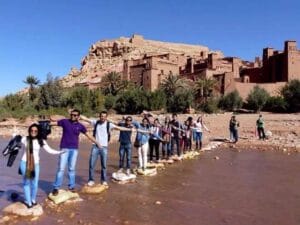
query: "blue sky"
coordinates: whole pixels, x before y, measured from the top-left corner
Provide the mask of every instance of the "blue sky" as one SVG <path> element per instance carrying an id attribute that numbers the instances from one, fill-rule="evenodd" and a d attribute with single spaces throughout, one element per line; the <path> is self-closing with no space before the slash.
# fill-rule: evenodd
<path id="1" fill-rule="evenodd" d="M 0 0 L 0 75 L 1 79 L 0 96 L 15 92 L 26 86 L 23 82 L 28 75 L 34 75 L 44 83 L 47 73 L 51 72 L 55 76 L 64 76 L 74 66 L 79 68 L 81 59 L 86 55 L 91 44 L 102 39 L 111 39 L 123 36 L 130 36 L 134 33 L 142 34 L 148 39 L 205 45 L 214 50 L 222 50 L 226 56 L 237 56 L 247 60 L 252 60 L 256 56 L 261 56 L 262 48 L 269 46 L 282 50 L 284 40 L 291 39 L 300 43 L 300 0 L 254 0 L 250 1 L 238 0 L 223 1 L 209 0 L 106 0 L 52 0 L 48 1 L 34 0 Z"/>

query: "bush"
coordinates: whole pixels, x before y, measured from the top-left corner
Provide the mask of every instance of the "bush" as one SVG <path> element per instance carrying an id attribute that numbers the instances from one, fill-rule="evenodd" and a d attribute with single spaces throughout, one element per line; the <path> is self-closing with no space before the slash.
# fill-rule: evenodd
<path id="1" fill-rule="evenodd" d="M 36 95 L 38 96 L 38 100 L 36 104 L 36 108 L 39 110 L 52 108 L 55 107 L 60 107 L 62 104 L 63 88 L 59 81 L 58 77 L 54 78 L 53 79 L 52 75 L 48 75 L 47 80 L 38 90 L 40 92 Z"/>
<path id="2" fill-rule="evenodd" d="M 174 95 L 170 96 L 169 97 L 167 100 L 167 108 L 168 112 L 183 112 L 187 109 L 192 105 L 194 101 L 194 97 L 193 92 L 192 90 L 182 89 L 178 89 L 175 93 Z"/>
<path id="3" fill-rule="evenodd" d="M 271 96 L 267 101 L 263 109 L 267 111 L 274 112 L 285 112 L 287 108 L 287 104 L 285 100 L 282 96 Z"/>
<path id="4" fill-rule="evenodd" d="M 260 86 L 255 86 L 251 91 L 248 96 L 247 99 L 247 106 L 251 109 L 255 110 L 256 111 L 260 111 L 265 105 L 267 101 L 270 97 L 269 93 L 264 89 L 259 87 Z"/>
<path id="5" fill-rule="evenodd" d="M 125 91 L 119 96 L 118 97 L 116 101 L 115 109 L 118 113 L 127 114 L 136 114 L 141 113 L 144 109 L 149 110 L 147 93 L 143 89 L 137 88 L 133 88 L 135 89 Z"/>
<path id="6" fill-rule="evenodd" d="M 117 97 L 114 96 L 110 94 L 106 96 L 105 97 L 104 106 L 107 111 L 113 109 L 115 106 Z"/>
<path id="7" fill-rule="evenodd" d="M 291 112 L 299 112 L 300 110 L 300 80 L 293 80 L 289 82 L 282 88 L 281 93 L 286 102 L 288 106 L 288 110 Z"/>
<path id="8" fill-rule="evenodd" d="M 208 113 L 215 113 L 219 111 L 218 104 L 219 106 L 219 100 L 216 98 L 209 98 L 207 102 L 204 102 L 200 104 L 199 108 L 200 110 L 205 112 Z"/>
<path id="9" fill-rule="evenodd" d="M 239 94 L 237 90 L 234 91 L 229 93 L 221 98 L 219 103 L 219 107 L 225 110 L 232 111 L 234 111 L 242 107 L 243 103 L 243 101 Z"/>
<path id="10" fill-rule="evenodd" d="M 165 108 L 166 104 L 167 101 L 166 96 L 163 90 L 159 89 L 153 92 L 149 92 L 147 98 L 148 96 L 148 105 L 150 110 L 159 110 L 163 108 Z"/>

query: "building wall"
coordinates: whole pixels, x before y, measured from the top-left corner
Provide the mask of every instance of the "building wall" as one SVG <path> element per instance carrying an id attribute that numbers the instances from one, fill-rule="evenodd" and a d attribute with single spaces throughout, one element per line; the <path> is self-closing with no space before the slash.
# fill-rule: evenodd
<path id="1" fill-rule="evenodd" d="M 265 89 L 271 96 L 275 96 L 279 95 L 279 92 L 282 87 L 286 84 L 286 82 L 268 83 L 250 83 L 234 82 L 232 86 L 229 88 L 227 93 L 234 90 L 235 89 L 239 92 L 240 96 L 245 100 L 252 89 L 257 85 L 260 87 Z"/>
<path id="2" fill-rule="evenodd" d="M 287 62 L 286 64 L 287 80 L 289 81 L 295 79 L 300 79 L 300 52 L 297 48 L 297 44 L 296 41 L 286 41 L 285 43 L 285 47 L 284 51 L 286 55 L 285 56 Z"/>

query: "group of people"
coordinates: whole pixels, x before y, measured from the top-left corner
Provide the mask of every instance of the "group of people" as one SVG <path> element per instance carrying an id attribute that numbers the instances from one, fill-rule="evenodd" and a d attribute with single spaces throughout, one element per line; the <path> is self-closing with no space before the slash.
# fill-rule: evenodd
<path id="1" fill-rule="evenodd" d="M 48 146 L 42 135 L 41 127 L 37 124 L 32 124 L 28 130 L 28 136 L 22 138 L 22 143 L 24 148 L 24 152 L 20 164 L 20 172 L 23 176 L 23 186 L 25 197 L 24 203 L 29 208 L 35 205 L 38 186 L 39 172 L 39 152 L 42 148 L 52 154 L 59 154 L 59 161 L 52 192 L 53 195 L 57 195 L 63 182 L 64 172 L 67 165 L 68 171 L 68 187 L 70 191 L 75 191 L 76 162 L 78 154 L 79 142 L 79 136 L 82 132 L 93 144 L 91 150 L 89 161 L 89 172 L 88 185 L 92 187 L 95 183 L 95 178 L 94 173 L 97 160 L 100 156 L 101 168 L 101 173 L 100 180 L 102 185 L 107 185 L 107 166 L 108 148 L 111 130 L 115 129 L 120 131 L 119 138 L 119 172 L 131 173 L 131 165 L 132 151 L 133 147 L 137 148 L 138 156 L 138 167 L 144 171 L 147 166 L 149 149 L 149 160 L 157 162 L 162 159 L 169 159 L 174 155 L 181 157 L 182 154 L 192 149 L 192 139 L 195 143 L 195 149 L 199 150 L 202 148 L 203 130 L 210 132 L 204 123 L 201 115 L 195 122 L 192 117 L 189 117 L 182 123 L 178 121 L 177 114 L 172 114 L 172 119 L 167 115 L 162 123 L 150 113 L 144 113 L 143 117 L 141 122 L 136 121 L 130 116 L 124 116 L 122 120 L 118 122 L 108 120 L 106 111 L 101 112 L 98 119 L 89 118 L 80 114 L 79 110 L 74 109 L 70 111 L 70 118 L 55 120 L 51 118 L 51 126 L 58 126 L 62 127 L 62 135 L 60 143 L 60 151 L 55 150 Z M 238 142 L 238 131 L 239 123 L 233 115 L 229 124 L 230 133 L 233 142 Z M 93 134 L 89 134 L 86 127 L 80 121 L 80 119 L 89 122 L 93 127 Z M 265 137 L 263 129 L 263 122 L 262 117 L 257 123 L 263 138 Z M 137 133 L 132 143 L 132 134 L 134 130 Z M 126 157 L 126 167 L 125 164 L 125 155 Z"/>

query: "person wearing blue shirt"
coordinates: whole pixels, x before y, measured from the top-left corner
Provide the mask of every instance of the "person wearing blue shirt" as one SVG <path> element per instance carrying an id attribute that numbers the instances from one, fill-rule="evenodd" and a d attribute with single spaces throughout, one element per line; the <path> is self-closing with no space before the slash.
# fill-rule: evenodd
<path id="1" fill-rule="evenodd" d="M 119 158 L 120 156 L 119 163 L 119 171 L 117 172 L 123 172 L 124 161 L 125 155 L 126 153 L 126 171 L 127 175 L 130 175 L 132 151 L 132 141 L 131 143 L 132 130 L 127 130 L 129 131 L 120 131 L 119 140 L 120 144 L 119 151 Z M 127 129 L 138 128 L 139 126 L 139 124 L 137 122 L 133 121 L 131 116 L 127 116 L 129 117 L 125 117 L 125 121 L 120 122 L 118 125 L 122 127 L 129 128 Z"/>

